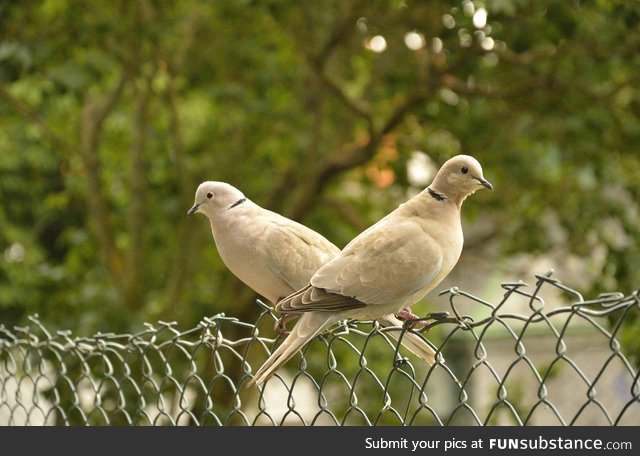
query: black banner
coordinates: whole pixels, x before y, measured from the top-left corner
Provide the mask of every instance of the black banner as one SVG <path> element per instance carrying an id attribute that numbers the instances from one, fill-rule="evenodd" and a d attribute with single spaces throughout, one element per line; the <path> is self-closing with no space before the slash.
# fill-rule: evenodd
<path id="1" fill-rule="evenodd" d="M 267 454 L 276 456 L 289 455 L 304 456 L 337 453 L 348 455 L 415 455 L 438 454 L 454 455 L 534 453 L 547 454 L 590 453 L 637 454 L 640 449 L 640 428 L 636 427 L 380 427 L 316 427 L 312 428 L 294 427 L 276 428 L 272 427 L 174 428 L 128 427 L 12 428 L 0 428 L 0 441 L 3 449 L 24 450 L 64 454 L 129 454 L 178 455 L 202 452 L 206 454 L 257 455 Z"/>

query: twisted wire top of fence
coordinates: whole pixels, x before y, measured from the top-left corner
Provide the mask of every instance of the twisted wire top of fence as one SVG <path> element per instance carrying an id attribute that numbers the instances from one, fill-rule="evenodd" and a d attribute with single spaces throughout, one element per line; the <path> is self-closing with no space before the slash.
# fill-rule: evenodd
<path id="1" fill-rule="evenodd" d="M 614 292 L 589 301 L 547 274 L 538 277 L 533 289 L 521 282 L 503 284 L 504 296 L 495 304 L 453 287 L 441 293 L 448 298 L 449 315 L 441 312 L 428 315 L 425 335 L 438 353 L 438 362 L 431 367 L 405 353 L 389 332 L 416 331 L 410 328 L 383 328 L 375 322 L 345 321 L 315 339 L 260 389 L 245 387 L 253 373 L 281 340 L 269 338 L 275 317 L 270 308 L 259 301 L 260 313 L 255 323 L 247 323 L 221 314 L 203 319 L 197 327 L 181 332 L 175 323 L 145 324 L 145 329 L 135 334 L 98 333 L 91 337 L 75 337 L 68 331 L 51 332 L 34 316 L 27 327 L 0 327 L 0 425 L 42 424 L 247 425 L 314 424 L 349 425 L 500 424 L 603 425 L 640 424 L 640 371 L 619 341 L 624 322 L 637 318 L 640 302 L 637 292 L 627 296 Z"/>

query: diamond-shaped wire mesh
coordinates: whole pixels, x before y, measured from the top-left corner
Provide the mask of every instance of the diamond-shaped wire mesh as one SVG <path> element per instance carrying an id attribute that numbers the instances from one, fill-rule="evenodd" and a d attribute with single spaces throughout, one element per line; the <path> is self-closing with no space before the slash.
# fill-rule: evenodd
<path id="1" fill-rule="evenodd" d="M 493 304 L 454 287 L 441 293 L 448 298 L 449 317 L 437 312 L 426 317 L 426 330 L 382 328 L 375 322 L 345 322 L 314 340 L 260 389 L 245 385 L 279 340 L 262 336 L 271 334 L 275 316 L 267 306 L 259 302 L 261 313 L 254 324 L 221 315 L 205 318 L 196 328 L 181 332 L 175 323 L 149 324 L 137 334 L 97 334 L 92 337 L 74 337 L 64 330 L 53 334 L 34 316 L 28 327 L 0 328 L 0 425 L 82 424 L 175 425 L 279 425 L 284 424 L 327 425 L 423 425 L 428 424 L 603 425 L 640 424 L 640 372 L 619 344 L 622 323 L 640 309 L 638 292 L 627 297 L 615 292 L 587 302 L 579 294 L 547 275 L 538 277 L 533 289 L 522 283 L 505 283 L 503 297 Z M 432 368 L 407 353 L 388 333 L 412 331 L 427 337 L 438 351 L 438 361 Z"/>

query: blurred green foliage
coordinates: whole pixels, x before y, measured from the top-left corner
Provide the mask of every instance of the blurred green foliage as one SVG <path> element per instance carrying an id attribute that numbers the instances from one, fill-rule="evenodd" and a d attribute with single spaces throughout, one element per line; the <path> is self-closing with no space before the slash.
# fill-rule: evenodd
<path id="1" fill-rule="evenodd" d="M 422 151 L 438 164 L 457 153 L 470 153 L 480 160 L 497 191 L 477 195 L 465 208 L 466 219 L 486 221 L 497 258 L 519 253 L 566 252 L 590 262 L 595 251 L 606 259 L 595 263 L 594 278 L 580 290 L 590 294 L 618 290 L 631 293 L 640 284 L 640 51 L 640 4 L 614 0 L 559 2 L 550 0 L 426 1 L 399 0 L 302 2 L 232 0 L 163 2 L 151 0 L 102 2 L 54 0 L 0 3 L 0 322 L 14 325 L 33 312 L 53 326 L 82 331 L 126 331 L 146 320 L 178 320 L 188 328 L 205 315 L 222 312 L 248 320 L 258 312 L 251 293 L 226 271 L 214 249 L 206 220 L 185 217 L 197 185 L 204 180 L 224 180 L 237 186 L 259 204 L 304 222 L 341 246 L 408 197 L 407 165 L 414 151 Z M 384 51 L 376 52 L 372 37 L 384 36 Z M 634 338 L 630 321 L 625 338 Z"/>

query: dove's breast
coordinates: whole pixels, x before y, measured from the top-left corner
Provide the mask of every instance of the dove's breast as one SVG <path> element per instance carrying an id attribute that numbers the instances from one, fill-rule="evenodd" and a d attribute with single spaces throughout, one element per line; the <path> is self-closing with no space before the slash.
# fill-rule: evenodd
<path id="1" fill-rule="evenodd" d="M 436 240 L 441 247 L 443 252 L 443 261 L 442 270 L 446 276 L 456 264 L 461 254 L 463 247 L 464 239 L 459 210 L 453 210 L 443 211 L 440 215 L 441 219 L 444 223 L 434 223 L 431 220 L 427 222 L 423 221 L 423 228 L 427 234 Z"/>
<path id="2" fill-rule="evenodd" d="M 433 240 L 435 245 L 439 246 L 440 256 L 440 262 L 439 267 L 432 279 L 421 289 L 408 298 L 406 305 L 409 305 L 421 299 L 428 293 L 440 284 L 456 265 L 462 252 L 464 240 L 463 235 L 459 212 L 455 210 L 442 210 L 428 218 L 417 217 L 414 219 L 421 227 L 426 236 Z M 434 220 L 438 220 L 444 223 L 434 223 Z"/>
<path id="3" fill-rule="evenodd" d="M 231 220 L 218 220 L 211 223 L 212 231 L 215 243 L 221 258 L 228 269 L 239 279 L 259 294 L 273 303 L 295 291 L 272 270 L 267 258 L 259 254 L 257 247 L 265 235 L 266 227 L 261 224 L 259 219 L 248 220 L 244 217 L 235 217 Z"/>

